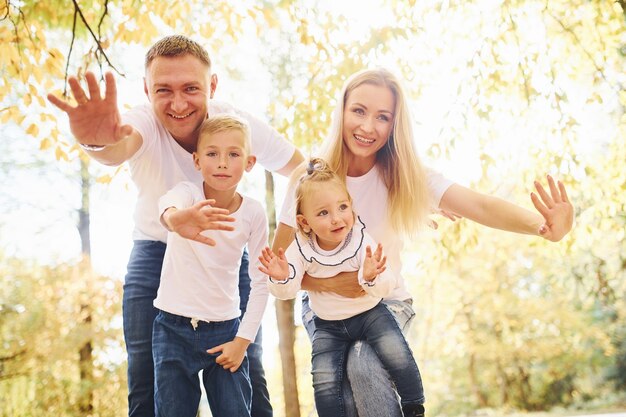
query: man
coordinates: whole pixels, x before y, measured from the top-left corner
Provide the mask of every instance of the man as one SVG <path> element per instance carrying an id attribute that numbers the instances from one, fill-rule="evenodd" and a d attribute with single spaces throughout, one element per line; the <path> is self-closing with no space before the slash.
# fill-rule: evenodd
<path id="1" fill-rule="evenodd" d="M 257 157 L 257 161 L 267 169 L 287 176 L 303 159 L 301 153 L 273 129 L 259 120 L 225 103 L 212 100 L 218 83 L 217 75 L 211 73 L 211 62 L 207 52 L 201 45 L 183 36 L 168 36 L 155 43 L 146 54 L 144 88 L 150 104 L 136 107 L 121 117 L 119 112 L 115 80 L 111 72 L 105 75 L 106 92 L 103 99 L 94 74 L 87 72 L 88 96 L 74 76 L 69 79 L 70 88 L 77 103 L 75 107 L 52 95 L 48 95 L 49 101 L 68 115 L 72 132 L 83 149 L 94 159 L 106 165 L 116 166 L 128 161 L 132 180 L 137 185 L 138 197 L 135 212 L 134 246 L 130 256 L 124 285 L 123 308 L 124 333 L 128 358 L 129 416 L 154 416 L 154 381 L 151 344 L 153 323 L 156 311 L 152 304 L 158 289 L 167 233 L 158 218 L 158 199 L 178 182 L 198 180 L 200 174 L 194 167 L 191 154 L 195 150 L 201 123 L 211 114 L 234 113 L 247 120 L 250 126 L 252 151 Z M 257 339 L 248 349 L 253 396 L 252 401 L 252 416 L 272 416 L 272 411 L 261 361 L 261 330 Z M 231 218 L 219 210 L 206 207 L 197 211 L 194 218 L 198 230 L 233 230 L 226 222 Z M 240 273 L 240 288 L 241 306 L 245 307 L 249 295 L 248 258 L 244 251 Z M 211 240 L 207 242 L 197 231 L 173 230 L 186 237 L 213 245 L 221 243 Z"/>

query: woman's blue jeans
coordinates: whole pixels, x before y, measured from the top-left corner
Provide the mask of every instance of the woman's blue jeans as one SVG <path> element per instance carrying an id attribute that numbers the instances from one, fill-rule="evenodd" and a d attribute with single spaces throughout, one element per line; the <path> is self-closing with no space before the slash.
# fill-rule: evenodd
<path id="1" fill-rule="evenodd" d="M 347 378 L 343 378 L 341 395 L 343 398 L 345 416 L 352 417 L 403 417 L 397 393 L 393 387 L 389 374 L 381 362 L 376 352 L 368 342 L 358 341 L 350 345 L 347 357 L 347 363 L 344 368 L 347 374 Z M 408 330 L 411 321 L 415 315 L 410 303 L 397 300 L 384 300 L 382 303 L 393 315 L 399 328 L 404 332 Z M 310 338 L 313 339 L 316 327 L 315 315 L 310 308 L 308 302 L 308 298 L 305 294 L 302 301 L 302 315 L 303 323 Z M 315 367 L 312 372 L 316 372 Z"/>
<path id="2" fill-rule="evenodd" d="M 153 323 L 158 310 L 152 305 L 157 293 L 166 245 L 158 241 L 139 240 L 134 242 L 127 269 L 123 297 L 123 323 L 128 362 L 128 389 L 129 417 L 154 417 L 154 369 L 152 353 L 152 339 Z M 271 417 L 273 413 L 269 398 L 262 361 L 261 328 L 256 339 L 249 347 L 247 351 L 253 393 L 252 400 L 252 417 Z M 241 264 L 239 286 L 242 312 L 245 312 L 250 290 L 250 279 L 248 275 L 248 253 L 244 251 Z"/>

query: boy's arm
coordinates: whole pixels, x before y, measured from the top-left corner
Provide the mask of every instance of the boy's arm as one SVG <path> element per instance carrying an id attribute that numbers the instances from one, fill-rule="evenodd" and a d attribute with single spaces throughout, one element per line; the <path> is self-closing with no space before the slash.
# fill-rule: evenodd
<path id="1" fill-rule="evenodd" d="M 237 336 L 252 341 L 255 339 L 257 332 L 262 320 L 265 310 L 269 293 L 266 283 L 266 276 L 258 270 L 259 262 L 258 257 L 262 249 L 267 243 L 268 236 L 267 223 L 265 212 L 259 202 L 254 205 L 254 212 L 250 213 L 251 223 L 248 240 L 249 261 L 248 272 L 251 280 L 250 285 L 250 293 L 245 313 L 240 324 Z"/>
<path id="2" fill-rule="evenodd" d="M 265 282 L 265 276 L 258 271 L 258 257 L 261 250 L 267 242 L 268 236 L 267 227 L 267 221 L 264 210 L 259 203 L 254 212 L 250 212 L 251 224 L 248 246 L 250 256 L 249 271 L 251 282 L 251 288 L 246 310 L 239 327 L 237 334 L 233 340 L 207 350 L 209 354 L 221 353 L 216 359 L 216 363 L 220 365 L 225 369 L 234 372 L 239 368 L 245 355 L 246 350 L 255 338 L 262 320 L 267 303 L 268 291 Z"/>
<path id="3" fill-rule="evenodd" d="M 105 77 L 106 91 L 103 99 L 95 74 L 88 71 L 85 75 L 88 88 L 89 97 L 80 85 L 77 77 L 70 77 L 68 81 L 73 95 L 77 103 L 75 107 L 52 94 L 48 94 L 48 101 L 68 115 L 72 134 L 90 156 L 103 164 L 112 166 L 119 165 L 129 159 L 141 146 L 143 141 L 140 133 L 130 125 L 123 125 L 117 102 L 117 93 L 115 80 L 112 73 L 106 72 Z"/>
<path id="4" fill-rule="evenodd" d="M 216 242 L 212 239 L 203 235 L 202 232 L 206 230 L 222 230 L 231 231 L 235 229 L 231 226 L 223 223 L 226 222 L 233 222 L 234 218 L 229 216 L 228 210 L 210 206 L 214 204 L 214 200 L 204 200 L 194 203 L 194 186 L 190 183 L 183 182 L 178 184 L 161 197 L 158 202 L 158 208 L 161 222 L 168 231 L 177 233 L 182 237 L 204 243 L 210 246 L 215 246 Z"/>

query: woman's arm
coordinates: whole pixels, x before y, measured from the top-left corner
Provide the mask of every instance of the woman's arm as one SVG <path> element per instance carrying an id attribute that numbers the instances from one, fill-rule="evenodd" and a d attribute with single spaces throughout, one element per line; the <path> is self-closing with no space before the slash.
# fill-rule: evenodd
<path id="1" fill-rule="evenodd" d="M 451 185 L 441 198 L 439 207 L 444 210 L 452 212 L 486 226 L 507 231 L 541 236 L 548 240 L 556 242 L 562 239 L 572 228 L 574 214 L 573 207 L 569 200 L 565 189 L 562 183 L 558 181 L 558 187 L 552 177 L 548 176 L 550 195 L 546 192 L 539 182 L 535 181 L 535 185 L 538 195 L 531 192 L 531 199 L 538 213 L 532 212 L 516 205 L 496 197 L 484 195 L 457 184 Z"/>
<path id="2" fill-rule="evenodd" d="M 356 298 L 364 295 L 365 292 L 358 282 L 358 271 L 353 272 L 346 272 L 340 273 L 331 279 L 318 279 L 311 277 L 305 273 L 301 283 L 301 288 L 307 291 L 332 292 L 345 297 Z M 293 241 L 295 237 L 295 229 L 283 223 L 279 223 L 276 229 L 272 246 L 272 251 L 278 253 L 279 248 L 287 248 Z"/>

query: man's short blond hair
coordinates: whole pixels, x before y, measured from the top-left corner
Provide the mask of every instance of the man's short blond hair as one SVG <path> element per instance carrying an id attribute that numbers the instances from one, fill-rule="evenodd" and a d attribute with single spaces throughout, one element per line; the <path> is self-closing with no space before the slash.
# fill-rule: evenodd
<path id="1" fill-rule="evenodd" d="M 204 121 L 200 127 L 199 136 L 197 147 L 198 147 L 203 139 L 220 132 L 229 131 L 240 131 L 244 137 L 244 151 L 248 154 L 250 154 L 250 131 L 247 122 L 240 118 L 229 114 L 219 114 L 210 117 Z"/>
<path id="2" fill-rule="evenodd" d="M 165 37 L 153 44 L 146 54 L 145 59 L 145 69 L 147 70 L 151 62 L 156 58 L 160 56 L 169 57 L 174 57 L 189 54 L 197 58 L 210 69 L 211 67 L 211 61 L 208 53 L 206 49 L 198 43 L 187 37 L 182 35 L 172 35 Z"/>

